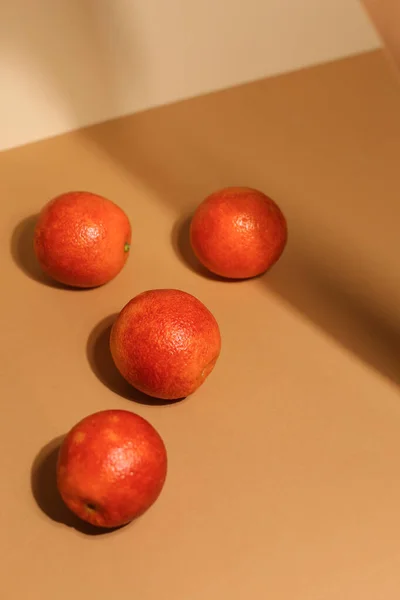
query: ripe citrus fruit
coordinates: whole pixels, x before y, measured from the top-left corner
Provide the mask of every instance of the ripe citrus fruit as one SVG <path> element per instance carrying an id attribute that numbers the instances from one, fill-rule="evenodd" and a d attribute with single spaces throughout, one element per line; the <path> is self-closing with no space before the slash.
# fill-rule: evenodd
<path id="1" fill-rule="evenodd" d="M 89 192 L 71 192 L 60 195 L 48 202 L 43 208 L 39 216 L 34 235 L 34 250 L 42 270 L 55 280 L 63 284 L 76 287 L 87 288 L 103 285 L 112 279 L 121 271 L 128 257 L 131 239 L 131 228 L 128 218 L 122 209 L 110 200 Z"/>
<path id="2" fill-rule="evenodd" d="M 240 279 L 253 277 L 261 274 L 271 267 L 281 256 L 287 241 L 287 226 L 285 217 L 275 202 L 263 193 L 255 189 L 234 187 L 221 190 L 210 195 L 198 207 L 192 219 L 190 227 L 190 240 L 193 251 L 201 263 L 210 271 L 225 278 Z"/>
<path id="3" fill-rule="evenodd" d="M 121 311 L 111 330 L 110 343 L 111 354 L 118 369 L 122 375 L 132 386 L 151 396 L 167 400 L 183 398 L 194 392 L 212 371 L 220 353 L 221 339 L 218 324 L 211 312 L 195 297 L 183 291 L 170 289 L 156 289 L 141 293 L 130 301 Z"/>
<path id="4" fill-rule="evenodd" d="M 89 415 L 76 424 L 65 437 L 59 452 L 57 466 L 57 487 L 64 502 L 77 516 L 93 525 L 109 528 L 122 526 L 143 513 L 155 502 L 162 490 L 166 478 L 167 468 L 167 454 L 163 441 L 158 433 L 149 422 L 134 413 L 123 410 L 106 410 Z"/>

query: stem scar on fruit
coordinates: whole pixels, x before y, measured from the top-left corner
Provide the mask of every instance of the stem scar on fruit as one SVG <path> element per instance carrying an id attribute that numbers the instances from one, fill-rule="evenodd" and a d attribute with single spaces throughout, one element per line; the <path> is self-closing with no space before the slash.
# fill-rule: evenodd
<path id="1" fill-rule="evenodd" d="M 128 252 L 130 249 L 130 245 L 129 243 L 125 243 L 124 248 L 124 252 Z"/>

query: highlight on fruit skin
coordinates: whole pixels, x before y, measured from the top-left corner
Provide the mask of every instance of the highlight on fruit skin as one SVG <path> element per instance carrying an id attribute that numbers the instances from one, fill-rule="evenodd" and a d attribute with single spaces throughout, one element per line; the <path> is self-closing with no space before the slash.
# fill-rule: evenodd
<path id="1" fill-rule="evenodd" d="M 59 195 L 46 203 L 39 214 L 34 233 L 33 248 L 40 266 L 48 276 L 62 284 L 73 287 L 88 288 L 100 286 L 110 281 L 120 273 L 128 258 L 131 241 L 131 225 L 125 212 L 114 202 L 97 194 L 84 191 L 73 191 Z"/>
<path id="2" fill-rule="evenodd" d="M 81 519 L 95 526 L 109 529 L 125 525 L 148 510 L 157 500 L 165 483 L 167 472 L 167 452 L 161 436 L 148 421 L 136 414 L 125 410 L 103 410 L 87 416 L 80 421 L 72 428 L 64 439 L 59 451 L 56 476 L 58 489 L 62 499 L 69 509 Z"/>
<path id="3" fill-rule="evenodd" d="M 277 262 L 283 252 L 287 242 L 287 223 L 285 217 L 276 202 L 259 190 L 245 187 L 228 187 L 210 194 L 197 208 L 190 223 L 190 241 L 193 252 L 203 266 L 216 275 L 231 279 L 245 279 L 263 274 Z"/>
<path id="4" fill-rule="evenodd" d="M 221 337 L 219 327 L 215 318 L 206 306 L 194 296 L 184 291 L 173 289 L 154 289 L 143 292 L 135 297 L 122 309 L 111 330 L 110 341 L 111 354 L 117 368 L 123 377 L 134 387 L 147 395 L 165 400 L 175 400 L 184 398 L 196 391 L 204 382 L 213 370 L 221 351 Z"/>

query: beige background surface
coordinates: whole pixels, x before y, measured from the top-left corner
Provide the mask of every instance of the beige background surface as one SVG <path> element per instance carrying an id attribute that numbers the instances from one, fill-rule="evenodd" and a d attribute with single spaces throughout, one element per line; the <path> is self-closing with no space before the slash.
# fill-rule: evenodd
<path id="1" fill-rule="evenodd" d="M 400 585 L 400 402 L 399 337 L 400 333 L 399 220 L 400 87 L 382 53 L 375 52 L 191 100 L 0 154 L 2 307 L 0 459 L 2 536 L 2 596 L 8 600 L 126 599 L 239 600 L 272 598 L 276 600 L 398 600 Z M 76 522 L 62 507 L 53 487 L 57 441 L 81 416 L 106 407 L 128 408 L 148 418 L 163 435 L 169 451 L 170 471 L 162 497 L 147 514 L 124 530 L 96 536 Z M 197 295 L 216 314 L 223 335 L 223 351 L 214 372 L 200 390 L 184 402 L 166 406 L 147 405 L 117 378 L 107 351 L 107 334 L 112 316 L 136 293 L 151 287 L 179 287 Z M 117 201 L 130 215 L 133 229 L 133 251 L 124 272 L 110 284 L 94 291 L 72 292 L 48 284 L 39 273 L 31 254 L 32 217 L 49 198 L 65 190 L 81 188 L 101 193 Z M 187 217 L 201 199 L 215 189 L 232 183 L 262 188 L 279 202 L 289 221 L 290 240 L 285 254 L 273 270 L 261 279 L 231 284 L 207 278 L 193 261 L 187 245 Z"/>
<path id="2" fill-rule="evenodd" d="M 379 39 L 359 0 L 247 0 L 245 4 L 239 0 L 91 0 L 0 0 L 0 150 L 40 139 L 96 122 L 191 96 L 374 48 L 379 45 Z"/>

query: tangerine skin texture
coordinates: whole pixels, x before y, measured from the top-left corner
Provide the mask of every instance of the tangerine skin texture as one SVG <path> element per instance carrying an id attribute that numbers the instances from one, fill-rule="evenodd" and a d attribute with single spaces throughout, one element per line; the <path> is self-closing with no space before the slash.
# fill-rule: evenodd
<path id="1" fill-rule="evenodd" d="M 105 410 L 87 416 L 73 427 L 64 440 L 60 448 L 57 465 L 57 486 L 63 500 L 70 510 L 83 520 L 93 525 L 105 528 L 115 528 L 126 524 L 146 511 L 159 497 L 165 482 L 167 471 L 167 454 L 162 438 L 149 422 L 132 412 L 121 410 Z"/>
<path id="2" fill-rule="evenodd" d="M 213 369 L 220 353 L 221 347 L 220 331 L 216 320 L 209 310 L 197 298 L 183 291 L 171 289 L 157 289 L 143 292 L 131 300 L 122 310 L 112 328 L 110 338 L 110 350 L 116 366 L 122 375 L 132 386 L 148 395 L 165 400 L 173 400 L 185 397 L 193 393 L 204 381 Z"/>
<path id="3" fill-rule="evenodd" d="M 242 279 L 254 277 L 267 271 L 280 257 L 286 245 L 287 239 L 287 224 L 283 213 L 273 200 L 261 192 L 252 188 L 230 187 L 216 192 L 207 197 L 198 207 L 192 219 L 190 227 L 190 240 L 193 251 L 200 262 L 210 271 L 219 276 L 232 279 Z"/>
<path id="4" fill-rule="evenodd" d="M 87 192 L 69 192 L 50 200 L 42 209 L 34 232 L 34 250 L 42 270 L 56 281 L 69 286 L 84 288 L 97 287 L 110 281 L 121 271 L 128 257 L 131 240 L 131 228 L 128 217 L 121 208 L 111 201 L 98 195 Z"/>

